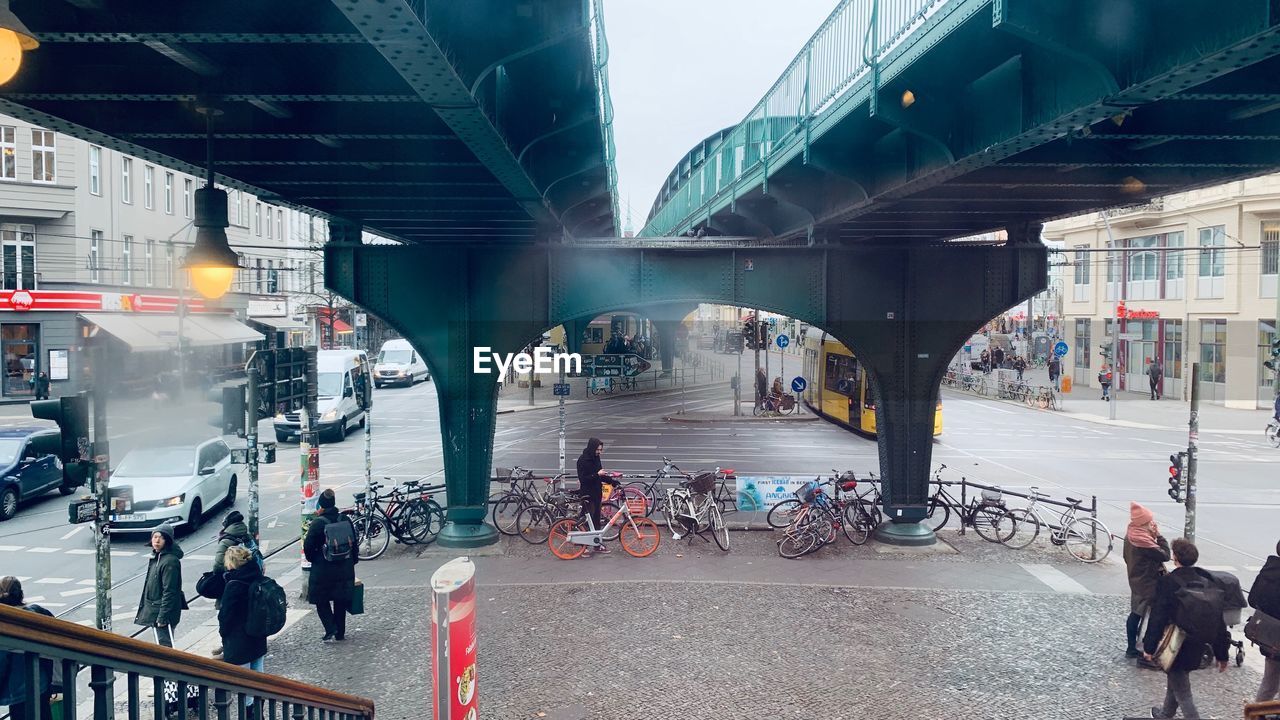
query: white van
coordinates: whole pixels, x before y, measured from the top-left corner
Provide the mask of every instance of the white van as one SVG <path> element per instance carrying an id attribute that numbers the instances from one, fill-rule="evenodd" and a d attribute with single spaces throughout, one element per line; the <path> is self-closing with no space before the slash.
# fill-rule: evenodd
<path id="1" fill-rule="evenodd" d="M 400 384 L 411 386 L 420 378 L 426 380 L 431 378 L 425 361 L 406 339 L 387 340 L 382 346 L 374 370 L 374 386 L 380 389 L 383 385 Z"/>
<path id="2" fill-rule="evenodd" d="M 369 401 L 369 379 L 371 368 L 366 352 L 358 350 L 326 350 L 317 352 L 317 398 L 318 426 L 313 422 L 321 437 L 335 443 L 342 441 L 350 429 L 366 425 L 365 410 Z M 276 415 L 274 422 L 277 441 L 282 442 L 300 437 L 300 419 L 298 413 L 292 413 Z"/>

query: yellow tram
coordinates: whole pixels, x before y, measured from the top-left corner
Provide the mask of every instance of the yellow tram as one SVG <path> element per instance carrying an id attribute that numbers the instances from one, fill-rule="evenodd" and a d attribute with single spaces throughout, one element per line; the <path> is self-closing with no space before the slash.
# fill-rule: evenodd
<path id="1" fill-rule="evenodd" d="M 875 436 L 876 430 L 875 401 L 868 374 L 849 349 L 837 340 L 816 328 L 809 328 L 803 340 L 804 376 L 811 381 L 802 395 L 806 405 L 818 415 L 845 426 L 858 433 Z M 934 421 L 934 436 L 941 435 L 943 426 L 942 404 L 939 399 Z"/>

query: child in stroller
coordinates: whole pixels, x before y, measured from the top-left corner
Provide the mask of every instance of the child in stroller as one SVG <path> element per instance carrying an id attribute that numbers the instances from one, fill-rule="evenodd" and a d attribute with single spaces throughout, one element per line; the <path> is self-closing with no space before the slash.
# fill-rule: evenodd
<path id="1" fill-rule="evenodd" d="M 1230 572 L 1224 571 L 1208 571 L 1222 589 L 1224 594 L 1224 619 L 1229 631 L 1241 622 L 1243 609 L 1248 606 L 1238 578 Z M 1244 663 L 1244 640 L 1238 640 L 1232 635 L 1231 645 L 1235 648 L 1235 663 L 1238 667 Z M 1206 645 L 1204 658 L 1201 665 L 1203 669 L 1214 662 L 1212 650 Z"/>

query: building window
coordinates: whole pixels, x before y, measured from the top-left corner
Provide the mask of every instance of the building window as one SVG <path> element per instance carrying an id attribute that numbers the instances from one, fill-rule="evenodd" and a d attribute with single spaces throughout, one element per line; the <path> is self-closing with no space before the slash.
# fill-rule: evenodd
<path id="1" fill-rule="evenodd" d="M 9 290 L 20 289 L 37 289 L 37 277 L 35 263 L 35 227 L 31 225 L 0 225 L 0 234 L 3 244 L 3 289 Z"/>
<path id="2" fill-rule="evenodd" d="M 1200 320 L 1200 380 L 1206 382 L 1225 383 L 1225 372 L 1226 320 Z"/>
<path id="3" fill-rule="evenodd" d="M 174 288 L 175 256 L 175 250 L 172 241 L 166 241 L 165 254 L 165 274 L 166 286 L 170 288 Z"/>
<path id="4" fill-rule="evenodd" d="M 274 260 L 269 259 L 267 262 L 267 292 L 271 294 L 275 294 L 279 292 L 279 277 Z"/>
<path id="5" fill-rule="evenodd" d="M 144 168 L 144 207 L 147 209 L 154 209 L 154 167 L 147 164 Z"/>
<path id="6" fill-rule="evenodd" d="M 285 239 L 284 230 L 284 214 L 282 209 L 277 209 L 276 214 L 276 237 L 283 241 Z"/>
<path id="7" fill-rule="evenodd" d="M 54 183 L 56 179 L 56 162 L 55 133 L 51 131 L 32 129 L 31 133 L 32 143 L 32 181 L 38 183 Z"/>
<path id="8" fill-rule="evenodd" d="M 262 258 L 257 258 L 255 262 L 256 267 L 255 278 L 255 284 L 256 292 L 260 294 L 263 293 L 264 278 L 263 267 L 263 262 Z"/>
<path id="9" fill-rule="evenodd" d="M 191 218 L 192 214 L 192 204 L 193 182 L 191 179 L 184 179 L 183 199 L 184 213 L 184 217 Z"/>
<path id="10" fill-rule="evenodd" d="M 1129 299 L 1156 299 L 1158 295 L 1158 285 L 1159 257 L 1155 249 L 1160 241 L 1155 236 L 1128 239 L 1128 247 L 1137 251 L 1129 253 L 1127 265 L 1127 284 L 1124 298 Z"/>
<path id="11" fill-rule="evenodd" d="M 1164 320 L 1163 374 L 1167 377 L 1178 379 L 1182 378 L 1182 371 L 1183 325 L 1181 320 Z"/>
<path id="12" fill-rule="evenodd" d="M 11 126 L 0 126 L 0 154 L 2 154 L 2 164 L 0 164 L 0 179 L 16 180 L 16 128 Z"/>
<path id="13" fill-rule="evenodd" d="M 316 282 L 315 284 L 316 276 L 315 262 L 308 262 L 307 269 L 307 278 L 308 292 L 315 293 Z"/>
<path id="14" fill-rule="evenodd" d="M 269 205 L 266 209 L 266 238 L 271 239 L 274 237 L 273 232 L 273 221 L 274 211 Z"/>
<path id="15" fill-rule="evenodd" d="M 261 236 L 262 232 L 261 224 L 262 218 L 262 208 L 261 203 L 255 203 L 254 214 L 254 229 L 256 235 Z"/>
<path id="16" fill-rule="evenodd" d="M 1077 285 L 1089 285 L 1091 280 L 1091 267 L 1089 263 L 1089 254 L 1087 251 L 1088 245 L 1082 245 L 1077 247 L 1074 257 L 1074 283 Z"/>
<path id="17" fill-rule="evenodd" d="M 123 265 L 122 284 L 127 285 L 133 285 L 133 280 L 132 251 L 133 245 L 133 236 L 129 235 L 122 235 L 122 257 Z"/>
<path id="18" fill-rule="evenodd" d="M 32 376 L 43 369 L 40 365 L 40 323 L 9 323 L 5 322 L 0 329 L 0 352 L 3 352 L 6 364 L 6 370 L 3 386 L 3 395 L 8 396 L 30 396 L 34 394 L 34 386 L 31 382 Z"/>
<path id="19" fill-rule="evenodd" d="M 154 254 L 156 241 L 150 237 L 145 240 L 145 278 L 147 287 L 154 287 L 155 283 L 155 277 Z"/>
<path id="20" fill-rule="evenodd" d="M 1262 223 L 1261 241 L 1260 264 L 1262 279 L 1262 297 L 1276 297 L 1277 291 L 1277 277 L 1280 273 L 1280 221 L 1266 221 Z"/>
<path id="21" fill-rule="evenodd" d="M 100 252 L 103 235 L 103 232 L 99 230 L 91 230 L 91 239 L 89 261 L 90 281 L 95 283 L 100 282 Z"/>
<path id="22" fill-rule="evenodd" d="M 1163 253 L 1164 269 L 1164 284 L 1162 297 L 1166 299 L 1179 299 L 1185 296 L 1185 276 L 1183 243 L 1184 235 L 1181 231 L 1165 234 L 1163 246 L 1168 249 Z"/>
<path id="23" fill-rule="evenodd" d="M 173 215 L 173 192 L 174 174 L 166 171 L 164 179 L 164 213 Z"/>
<path id="24" fill-rule="evenodd" d="M 1275 392 L 1274 387 L 1275 373 L 1262 366 L 1263 362 L 1272 361 L 1271 353 L 1272 343 L 1277 339 L 1276 320 L 1258 320 L 1258 359 L 1257 366 L 1260 370 L 1259 383 L 1259 401 L 1265 407 L 1274 401 Z"/>
<path id="25" fill-rule="evenodd" d="M 121 201 L 126 204 L 132 204 L 132 188 L 131 184 L 132 166 L 133 158 L 121 157 L 121 180 L 122 184 L 121 191 Z"/>
<path id="26" fill-rule="evenodd" d="M 1199 244 L 1200 248 L 1197 296 L 1203 298 L 1221 298 L 1225 296 L 1225 229 L 1222 225 L 1199 229 Z"/>
<path id="27" fill-rule="evenodd" d="M 101 195 L 101 147 L 91 145 L 89 148 L 89 190 L 92 195 Z"/>
<path id="28" fill-rule="evenodd" d="M 1091 329 L 1090 318 L 1076 318 L 1075 323 L 1075 335 L 1074 364 L 1076 368 L 1082 368 L 1086 369 L 1090 367 L 1091 337 Z"/>

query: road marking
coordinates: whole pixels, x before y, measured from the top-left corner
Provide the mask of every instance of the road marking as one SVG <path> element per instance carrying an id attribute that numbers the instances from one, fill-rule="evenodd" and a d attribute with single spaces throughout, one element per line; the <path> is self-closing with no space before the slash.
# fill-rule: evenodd
<path id="1" fill-rule="evenodd" d="M 187 555 L 185 559 L 196 560 L 202 560 L 206 561 L 213 560 L 215 556 L 211 555 L 194 554 L 192 555 Z"/>
<path id="2" fill-rule="evenodd" d="M 68 597 L 87 594 L 92 594 L 96 592 L 96 588 L 81 588 L 73 590 L 60 592 L 61 597 Z"/>
<path id="3" fill-rule="evenodd" d="M 1233 566 L 1211 565 L 1200 565 L 1201 568 L 1208 571 L 1234 573 L 1238 572 L 1237 568 Z"/>
<path id="4" fill-rule="evenodd" d="M 139 553 L 135 551 L 120 551 L 114 550 L 109 553 L 113 557 L 132 557 L 138 555 Z"/>
<path id="5" fill-rule="evenodd" d="M 84 529 L 85 529 L 86 525 L 82 524 L 75 527 L 60 538 L 62 540 L 67 540 L 71 538 Z"/>
<path id="6" fill-rule="evenodd" d="M 278 517 L 273 517 L 268 524 L 268 529 L 274 529 L 278 524 Z"/>
<path id="7" fill-rule="evenodd" d="M 36 547 L 28 548 L 28 552 L 35 553 L 56 553 L 60 551 L 59 548 Z"/>
<path id="8" fill-rule="evenodd" d="M 96 580 L 92 579 L 86 579 L 82 580 L 76 582 L 77 585 L 86 586 L 96 586 Z"/>
<path id="9" fill-rule="evenodd" d="M 73 578 L 57 578 L 51 577 L 49 578 L 44 578 L 34 581 L 35 583 L 42 584 L 64 584 L 72 582 Z"/>
<path id="10" fill-rule="evenodd" d="M 83 549 L 72 549 L 66 551 L 66 554 L 77 555 L 91 555 L 95 553 L 95 550 Z"/>
<path id="11" fill-rule="evenodd" d="M 11 552 L 23 550 L 25 546 L 0 545 L 0 551 L 7 551 Z"/>
<path id="12" fill-rule="evenodd" d="M 44 600 L 44 596 L 28 596 L 24 598 L 24 602 L 30 604 L 28 603 L 40 602 Z"/>
<path id="13" fill-rule="evenodd" d="M 1025 563 L 1019 565 L 1025 570 L 1046 585 L 1057 592 L 1071 594 L 1093 594 L 1088 589 L 1074 579 L 1049 564 L 1029 564 Z"/>

